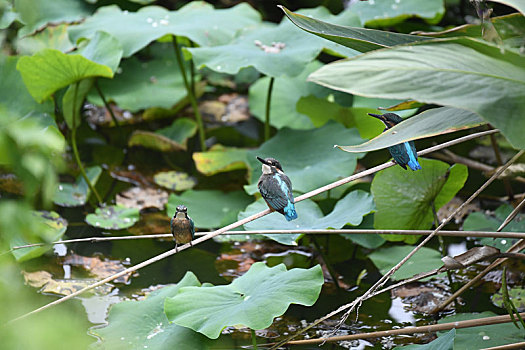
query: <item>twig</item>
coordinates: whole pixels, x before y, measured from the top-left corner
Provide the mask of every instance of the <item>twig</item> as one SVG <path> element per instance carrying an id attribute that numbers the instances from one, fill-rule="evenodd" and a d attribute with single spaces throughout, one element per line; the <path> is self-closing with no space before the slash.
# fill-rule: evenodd
<path id="1" fill-rule="evenodd" d="M 439 312 L 445 308 L 445 307 L 478 281 L 489 272 L 496 267 L 500 265 L 508 259 L 504 258 L 499 258 L 492 263 L 476 276 L 464 285 L 442 303 L 432 310 L 431 309 L 430 313 L 435 313 Z M 525 197 L 520 203 L 507 217 L 497 230 L 499 232 L 510 222 L 509 218 L 514 218 L 516 214 L 521 208 L 525 203 Z M 507 251 L 507 253 L 518 252 L 525 248 L 525 239 L 522 238 L 518 241 L 511 247 Z M 519 152 L 522 153 L 523 151 Z"/>
<path id="2" fill-rule="evenodd" d="M 431 333 L 453 329 L 453 328 L 458 329 L 485 326 L 511 322 L 511 319 L 509 315 L 503 315 L 499 316 L 495 316 L 462 321 L 452 322 L 430 325 L 404 328 L 373 332 L 323 338 L 300 340 L 287 342 L 288 345 L 304 345 L 319 344 L 327 342 L 347 341 L 361 339 L 369 339 L 397 335 L 402 335 L 420 333 Z M 271 345 L 275 346 L 275 344 L 260 344 L 260 346 L 267 346 Z M 520 314 L 525 318 L 525 312 Z"/>
<path id="3" fill-rule="evenodd" d="M 501 166 L 503 163 L 499 148 L 494 134 L 491 134 L 490 137 L 491 144 L 493 149 L 498 166 Z M 504 178 L 502 181 L 504 185 L 507 194 L 511 200 L 515 197 L 514 196 L 512 188 L 508 179 Z M 489 124 L 489 128 L 493 128 L 490 126 Z"/>
<path id="4" fill-rule="evenodd" d="M 69 295 L 56 300 L 21 316 L 10 321 L 10 323 L 26 318 L 28 316 L 39 312 L 77 296 L 87 291 L 109 282 L 119 277 L 136 271 L 144 267 L 177 253 L 174 248 L 172 249 L 113 275 L 77 291 Z M 350 176 L 346 178 L 304 194 L 296 198 L 296 202 L 312 197 L 318 194 L 354 180 L 371 174 L 378 171 L 396 165 L 391 161 L 372 168 Z M 270 213 L 269 208 L 263 211 L 243 219 L 212 232 L 178 248 L 178 252 L 187 249 L 191 246 L 198 244 L 237 227 L 266 215 Z M 435 146 L 425 149 L 417 154 L 422 155 L 478 137 L 485 136 L 499 131 L 497 130 L 491 130 L 473 134 Z M 337 310 L 339 312 L 343 310 L 346 305 Z M 505 167 L 499 170 L 504 171 Z"/>
<path id="5" fill-rule="evenodd" d="M 525 349 L 525 342 L 520 342 L 518 343 L 509 344 L 505 345 L 486 348 L 480 350 L 504 350 L 521 349 Z"/>

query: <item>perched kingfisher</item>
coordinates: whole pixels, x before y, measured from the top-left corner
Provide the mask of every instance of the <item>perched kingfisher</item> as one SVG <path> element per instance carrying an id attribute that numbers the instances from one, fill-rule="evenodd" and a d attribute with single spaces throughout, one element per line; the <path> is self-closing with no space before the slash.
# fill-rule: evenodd
<path id="1" fill-rule="evenodd" d="M 187 207 L 183 205 L 178 205 L 174 214 L 171 220 L 171 232 L 175 240 L 175 248 L 178 253 L 178 244 L 182 244 L 191 243 L 195 236 L 194 222 L 187 214 Z"/>
<path id="2" fill-rule="evenodd" d="M 418 158 L 416 149 L 413 141 L 408 141 L 403 143 L 388 147 L 388 149 L 397 164 L 398 164 L 406 170 L 407 164 L 413 171 L 421 169 L 421 167 L 417 160 Z M 387 113 L 380 115 L 369 113 L 367 113 L 371 116 L 380 119 L 384 123 L 386 127 L 384 130 L 385 131 L 399 123 L 403 121 L 401 117 L 396 114 L 392 113 Z"/>
<path id="3" fill-rule="evenodd" d="M 262 164 L 262 174 L 258 182 L 258 188 L 261 194 L 271 211 L 276 211 L 282 214 L 288 222 L 295 219 L 298 217 L 295 209 L 291 181 L 283 171 L 281 164 L 275 158 L 268 158 L 264 159 L 258 156 L 256 157 Z"/>

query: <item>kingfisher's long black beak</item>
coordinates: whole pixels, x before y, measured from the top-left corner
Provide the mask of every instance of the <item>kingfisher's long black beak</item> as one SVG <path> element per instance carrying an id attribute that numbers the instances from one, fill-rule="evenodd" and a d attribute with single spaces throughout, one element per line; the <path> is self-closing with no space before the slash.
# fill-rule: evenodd
<path id="1" fill-rule="evenodd" d="M 375 114 L 371 113 L 367 113 L 368 115 L 376 118 L 382 120 L 380 121 L 386 122 L 386 118 L 382 115 Z"/>
<path id="2" fill-rule="evenodd" d="M 266 165 L 270 165 L 266 162 L 266 160 L 258 156 L 255 157 L 262 163 Z"/>

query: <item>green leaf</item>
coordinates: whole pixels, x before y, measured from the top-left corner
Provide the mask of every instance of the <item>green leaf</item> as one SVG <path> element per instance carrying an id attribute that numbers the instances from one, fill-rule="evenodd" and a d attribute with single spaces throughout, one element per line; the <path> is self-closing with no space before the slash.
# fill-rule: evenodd
<path id="1" fill-rule="evenodd" d="M 190 137 L 194 136 L 197 130 L 197 125 L 193 120 L 186 118 L 177 118 L 171 126 L 152 132 L 139 130 L 135 130 L 128 141 L 128 146 L 142 146 L 151 149 L 161 151 L 161 152 L 187 150 L 187 141 Z"/>
<path id="2" fill-rule="evenodd" d="M 488 0 L 490 1 L 506 5 L 514 8 L 518 10 L 523 15 L 525 15 L 525 2 L 522 0 Z"/>
<path id="3" fill-rule="evenodd" d="M 81 123 L 82 119 L 80 115 L 80 112 L 87 94 L 92 87 L 94 82 L 93 77 L 88 79 L 84 79 L 77 83 L 70 85 L 67 90 L 63 97 L 62 102 L 63 113 L 64 119 L 71 130 L 74 124 L 77 128 Z M 73 122 L 74 114 L 76 116 L 75 125 Z"/>
<path id="4" fill-rule="evenodd" d="M 525 289 L 519 287 L 515 287 L 508 290 L 509 297 L 512 302 L 518 310 L 523 310 L 525 307 Z M 502 292 L 501 290 L 491 296 L 491 301 L 492 299 L 493 304 L 501 308 L 505 308 L 503 298 Z"/>
<path id="5" fill-rule="evenodd" d="M 333 24 L 310 17 L 289 11 L 286 7 L 280 6 L 287 16 L 296 26 L 308 32 L 361 52 L 365 52 L 391 46 L 419 41 L 430 39 L 422 36 L 409 35 L 370 29 L 352 27 Z"/>
<path id="6" fill-rule="evenodd" d="M 133 226 L 140 218 L 139 209 L 135 208 L 129 208 L 118 205 L 114 205 L 101 208 L 97 208 L 94 213 L 88 214 L 85 219 L 87 223 L 95 227 L 99 227 L 105 229 L 119 230 Z"/>
<path id="7" fill-rule="evenodd" d="M 227 172 L 247 168 L 247 150 L 242 148 L 226 147 L 216 144 L 206 152 L 194 152 L 192 156 L 198 171 L 208 176 L 214 175 L 218 173 Z"/>
<path id="8" fill-rule="evenodd" d="M 261 163 L 254 157 L 273 157 L 279 160 L 285 172 L 292 181 L 293 189 L 300 192 L 307 192 L 352 174 L 355 170 L 356 162 L 362 155 L 337 152 L 333 149 L 333 142 L 358 143 L 362 140 L 355 129 L 346 129 L 337 123 L 331 121 L 320 128 L 309 130 L 294 130 L 286 128 L 279 130 L 277 134 L 268 141 L 261 145 L 259 149 L 249 151 L 247 157 L 251 173 L 249 186 L 245 186 L 245 190 L 250 194 L 257 192 L 257 181 L 261 174 Z"/>
<path id="9" fill-rule="evenodd" d="M 57 213 L 53 211 L 31 211 L 32 217 L 36 222 L 36 226 L 34 230 L 34 237 L 38 240 L 29 242 L 20 234 L 14 235 L 10 242 L 11 248 L 32 243 L 50 243 L 61 239 L 67 228 L 68 222 Z M 26 261 L 40 256 L 53 248 L 53 245 L 48 246 L 32 247 L 14 250 L 12 253 L 15 258 L 18 262 Z"/>
<path id="10" fill-rule="evenodd" d="M 525 141 L 520 130 L 525 130 L 525 120 L 521 117 L 525 111 L 525 58 L 509 49 L 502 54 L 498 47 L 475 39 L 459 38 L 456 39 L 438 39 L 411 45 L 402 45 L 386 50 L 379 50 L 345 60 L 326 65 L 311 75 L 309 79 L 324 86 L 349 93 L 372 97 L 410 99 L 468 110 L 478 114 L 485 120 L 501 130 L 514 147 L 525 148 Z"/>
<path id="11" fill-rule="evenodd" d="M 43 31 L 35 33 L 34 35 L 21 38 L 16 41 L 16 47 L 18 52 L 22 55 L 31 55 L 43 49 L 49 48 L 50 49 L 55 49 L 64 52 L 70 51 L 74 49 L 74 46 L 69 39 L 67 29 L 67 25 L 57 25 L 59 26 L 46 27 Z"/>
<path id="12" fill-rule="evenodd" d="M 42 102 L 60 89 L 74 83 L 87 78 L 100 76 L 110 78 L 114 75 L 109 67 L 93 62 L 82 56 L 77 54 L 71 55 L 67 55 L 57 50 L 49 49 L 45 49 L 30 57 L 26 56 L 20 58 L 16 67 L 20 72 L 29 92 L 37 102 Z"/>
<path id="13" fill-rule="evenodd" d="M 97 31 L 91 39 L 81 41 L 78 48 L 77 53 L 96 63 L 107 66 L 114 72 L 116 72 L 123 54 L 122 46 L 118 40 L 106 32 Z"/>
<path id="14" fill-rule="evenodd" d="M 0 0 L 0 29 L 5 29 L 9 27 L 15 20 L 19 20 L 19 13 L 14 11 L 13 6 L 10 2 L 6 0 L 2 0 L 1 2 Z"/>
<path id="15" fill-rule="evenodd" d="M 99 86 L 107 100 L 113 101 L 121 108 L 134 112 L 152 107 L 171 108 L 185 98 L 187 93 L 184 86 L 182 74 L 178 67 L 171 45 L 167 43 L 152 45 L 150 52 L 152 56 L 149 60 L 140 60 L 136 57 L 132 57 L 123 61 L 118 72 L 112 80 L 104 79 L 99 80 Z M 88 96 L 91 102 L 98 105 L 104 105 L 98 93 L 94 91 Z"/>
<path id="16" fill-rule="evenodd" d="M 65 207 L 72 207 L 84 205 L 91 194 L 91 190 L 89 188 L 83 177 L 80 174 L 76 179 L 75 183 L 60 183 L 53 199 L 53 202 L 58 205 Z M 86 174 L 92 184 L 95 185 L 102 172 L 101 167 L 95 165 L 94 167 L 86 168 Z"/>
<path id="17" fill-rule="evenodd" d="M 504 322 L 503 324 L 487 325 L 476 327 L 457 329 L 454 341 L 454 350 L 460 350 L 479 349 L 505 345 L 511 343 L 523 342 L 523 330 L 515 327 Z M 481 318 L 497 316 L 495 313 L 486 311 L 481 313 L 461 313 L 446 317 L 438 321 L 438 324 L 452 322 L 456 322 Z M 439 337 L 443 332 L 438 332 Z"/>
<path id="18" fill-rule="evenodd" d="M 363 25 L 374 27 L 388 27 L 402 22 L 411 17 L 418 17 L 423 19 L 430 24 L 435 24 L 439 23 L 443 16 L 445 11 L 443 0 L 428 0 L 424 1 L 414 0 L 399 0 L 394 2 L 387 0 L 377 0 L 375 1 L 361 1 L 353 3 L 347 11 L 352 11 L 358 15 Z"/>
<path id="19" fill-rule="evenodd" d="M 456 329 L 453 328 L 449 331 L 431 342 L 426 344 L 419 345 L 413 344 L 415 345 L 399 346 L 394 348 L 394 350 L 454 350 L 454 340 L 456 333 Z"/>
<path id="20" fill-rule="evenodd" d="M 59 0 L 47 1 L 49 0 L 15 0 L 14 3 L 15 10 L 19 13 L 21 22 L 25 24 L 18 32 L 18 37 L 23 37 L 41 29 L 49 23 L 57 24 L 66 22 L 67 23 L 79 21 L 86 17 L 90 14 L 90 7 L 83 1 Z"/>
<path id="21" fill-rule="evenodd" d="M 124 57 L 129 57 L 146 46 L 151 42 L 169 34 L 187 37 L 200 46 L 212 46 L 224 44 L 230 42 L 239 30 L 258 24 L 260 20 L 260 16 L 257 11 L 247 4 L 243 3 L 228 9 L 214 9 L 212 5 L 202 1 L 194 1 L 175 11 L 169 11 L 159 6 L 151 6 L 143 7 L 137 12 L 123 11 L 114 5 L 99 8 L 95 14 L 79 25 L 71 26 L 69 30 L 70 36 L 75 41 L 83 37 L 89 38 L 98 30 L 106 32 L 117 38 L 121 43 L 124 50 Z"/>
<path id="22" fill-rule="evenodd" d="M 406 263 L 401 266 L 399 270 L 394 273 L 391 280 L 401 280 L 412 277 L 417 274 L 422 272 L 426 272 L 443 266 L 440 253 L 437 251 L 429 248 L 423 247 L 412 256 Z M 393 246 L 379 249 L 370 254 L 369 257 L 382 275 L 386 274 L 389 270 L 403 259 L 412 251 L 414 247 L 405 245 L 401 246 Z"/>
<path id="23" fill-rule="evenodd" d="M 297 29 L 284 18 L 279 25 L 267 22 L 253 30 L 238 37 L 233 41 L 225 45 L 209 47 L 191 48 L 185 49 L 190 52 L 197 67 L 201 68 L 205 66 L 215 71 L 230 74 L 237 74 L 243 68 L 252 66 L 260 72 L 271 77 L 287 76 L 292 77 L 301 73 L 306 65 L 315 59 L 324 48 L 343 56 L 353 56 L 357 52 L 311 36 Z M 323 7 L 301 11 L 307 15 L 325 18 L 331 21 L 352 23 L 359 25 L 357 17 L 353 14 L 343 13 L 338 16 L 331 15 L 327 9 Z M 274 42 L 282 45 L 279 47 L 275 46 Z"/>
<path id="24" fill-rule="evenodd" d="M 378 229 L 429 229 L 433 223 L 432 203 L 434 203 L 436 211 L 451 200 L 454 196 L 463 186 L 468 176 L 467 166 L 460 164 L 456 164 L 451 167 L 446 163 L 437 160 L 419 159 L 422 169 L 414 172 L 405 170 L 398 166 L 391 167 L 377 173 L 372 181 L 371 190 L 377 207 L 374 226 Z M 403 240 L 408 243 L 415 243 L 419 237 L 415 236 L 384 235 L 387 240 Z"/>
<path id="25" fill-rule="evenodd" d="M 161 186 L 174 191 L 183 191 L 191 189 L 195 186 L 197 182 L 196 179 L 185 173 L 176 171 L 169 171 L 165 172 L 159 172 L 154 175 L 154 179 L 155 183 Z"/>
<path id="26" fill-rule="evenodd" d="M 179 195 L 171 194 L 168 200 L 167 211 L 168 216 L 172 216 L 177 206 L 182 204 L 188 208 L 188 215 L 192 217 L 196 227 L 206 229 L 215 228 L 227 225 L 236 221 L 238 213 L 248 205 L 253 199 L 241 191 L 237 191 L 226 193 L 214 190 L 201 190 L 199 191 L 189 190 Z"/>
<path id="27" fill-rule="evenodd" d="M 496 231 L 512 211 L 513 207 L 507 204 L 499 206 L 493 213 L 476 212 L 470 213 L 463 223 L 463 230 L 468 231 Z M 479 238 L 480 244 L 496 247 L 502 251 L 507 251 L 517 239 L 505 238 L 497 238 L 495 239 L 486 237 L 484 238 Z M 501 231 L 506 232 L 525 232 L 525 214 L 518 213 L 516 217 Z"/>
<path id="28" fill-rule="evenodd" d="M 461 109 L 444 107 L 427 110 L 415 116 L 408 119 L 388 130 L 388 132 L 384 132 L 375 138 L 360 145 L 352 146 L 336 146 L 345 152 L 366 152 L 385 148 L 402 143 L 406 141 L 429 137 L 457 131 L 478 126 L 485 123 L 481 117 L 474 113 Z"/>
<path id="29" fill-rule="evenodd" d="M 244 225 L 245 230 L 293 230 L 302 229 L 306 230 L 315 229 L 339 229 L 347 225 L 358 226 L 362 221 L 364 216 L 374 211 L 375 207 L 372 196 L 368 193 L 363 191 L 358 190 L 351 192 L 337 202 L 332 212 L 325 216 L 315 202 L 311 200 L 306 200 L 296 203 L 296 209 L 298 214 L 298 218 L 290 222 L 286 221 L 282 215 L 278 213 L 273 213 Z M 239 213 L 239 220 L 259 212 L 268 208 L 264 199 L 260 199 L 249 205 L 243 212 Z M 272 239 L 282 244 L 295 245 L 297 240 L 303 234 L 266 234 L 268 235 L 261 235 Z"/>
<path id="30" fill-rule="evenodd" d="M 164 312 L 164 302 L 166 298 L 175 296 L 182 287 L 200 286 L 200 282 L 192 272 L 188 272 L 176 285 L 169 285 L 151 292 L 144 300 L 136 301 L 123 301 L 112 306 L 109 311 L 108 319 L 108 325 L 102 328 L 91 328 L 90 333 L 101 339 L 103 348 L 119 350 L 130 349 L 180 349 L 184 350 L 205 349 L 212 347 L 211 342 L 205 337 L 189 329 L 169 322 Z"/>
<path id="31" fill-rule="evenodd" d="M 20 118 L 32 114 L 41 114 L 45 113 L 51 115 L 53 114 L 54 108 L 51 101 L 47 101 L 42 104 L 36 102 L 29 93 L 24 83 L 20 74 L 16 69 L 19 58 L 15 56 L 8 56 L 0 55 L 0 112 L 3 114 L 7 113 L 13 117 Z"/>
<path id="32" fill-rule="evenodd" d="M 206 287 L 183 287 L 176 296 L 165 299 L 165 313 L 170 321 L 181 326 L 188 327 L 203 334 L 212 339 L 217 339 L 224 327 L 242 325 L 255 330 L 267 328 L 272 324 L 274 318 L 285 313 L 291 303 L 309 306 L 313 305 L 319 296 L 324 279 L 320 265 L 307 269 L 292 269 L 287 271 L 284 263 L 269 269 L 263 262 L 257 262 L 252 265 L 247 273 L 236 279 L 229 285 Z"/>

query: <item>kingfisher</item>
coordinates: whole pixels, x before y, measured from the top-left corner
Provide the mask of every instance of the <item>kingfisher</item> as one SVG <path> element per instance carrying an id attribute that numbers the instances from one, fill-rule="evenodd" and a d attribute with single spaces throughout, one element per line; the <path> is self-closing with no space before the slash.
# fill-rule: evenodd
<path id="1" fill-rule="evenodd" d="M 298 217 L 295 208 L 291 182 L 287 175 L 283 171 L 281 164 L 275 158 L 268 158 L 264 159 L 258 156 L 256 157 L 262 164 L 262 174 L 258 182 L 258 188 L 261 194 L 271 211 L 276 211 L 283 215 L 288 222 L 295 219 Z"/>
<path id="2" fill-rule="evenodd" d="M 416 149 L 413 141 L 408 141 L 403 143 L 388 147 L 388 149 L 395 162 L 406 170 L 408 165 L 412 171 L 422 169 L 420 165 L 417 160 L 418 158 Z M 386 128 L 383 130 L 385 131 L 391 128 L 404 120 L 398 115 L 394 113 L 386 113 L 382 115 L 367 113 L 371 116 L 381 120 L 385 124 Z"/>
<path id="3" fill-rule="evenodd" d="M 178 244 L 182 244 L 191 243 L 195 236 L 195 232 L 194 223 L 192 219 L 188 216 L 187 211 L 187 207 L 183 205 L 178 205 L 176 211 L 173 216 L 170 224 L 171 228 L 171 232 L 175 240 L 175 249 L 178 253 Z"/>

